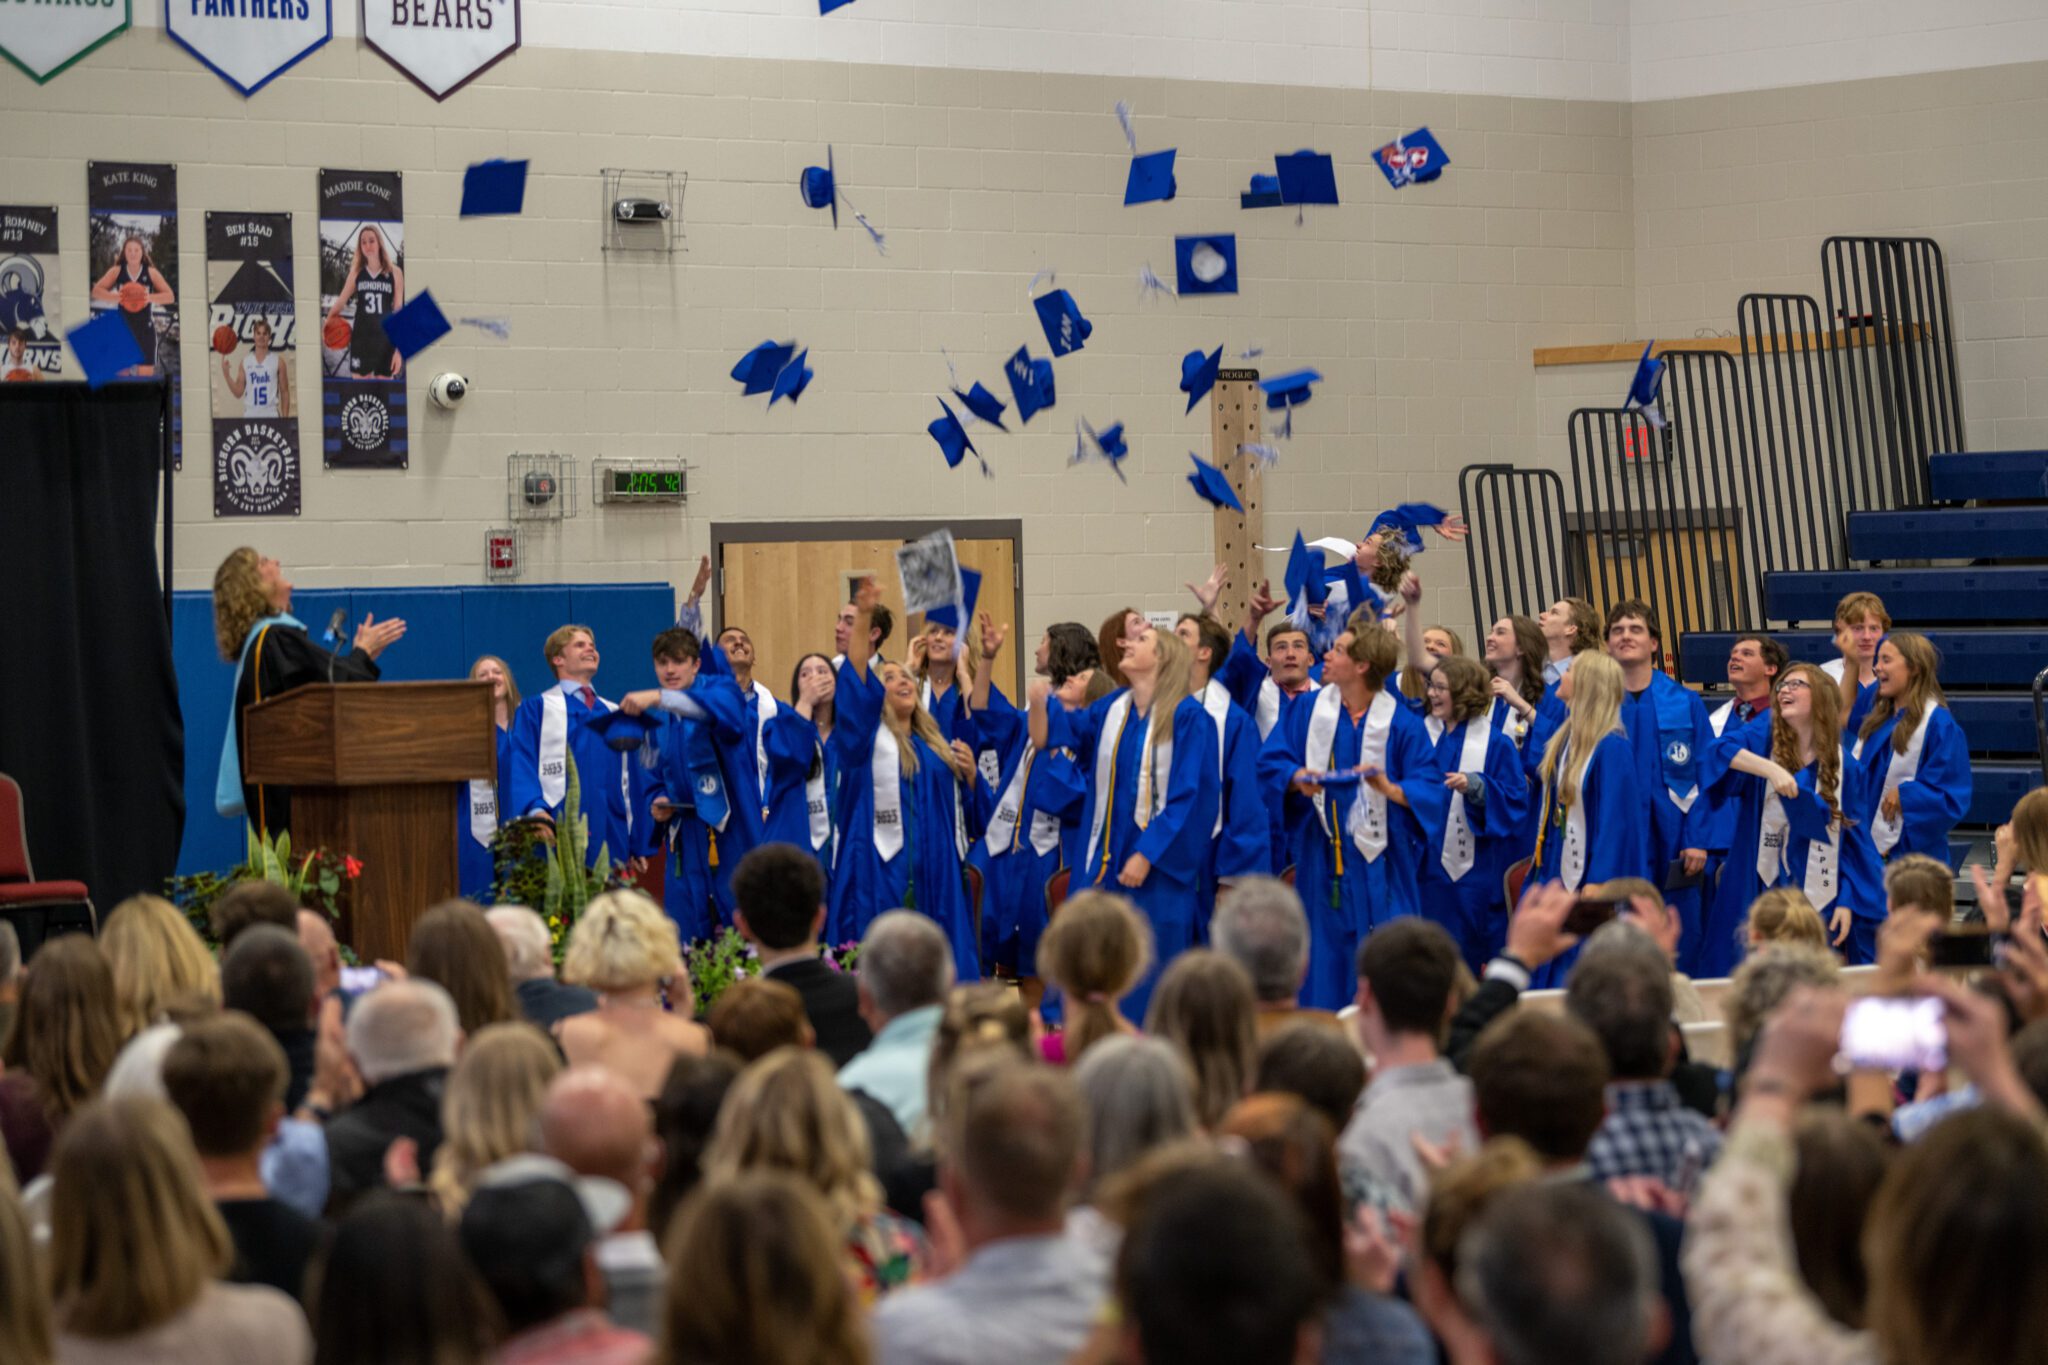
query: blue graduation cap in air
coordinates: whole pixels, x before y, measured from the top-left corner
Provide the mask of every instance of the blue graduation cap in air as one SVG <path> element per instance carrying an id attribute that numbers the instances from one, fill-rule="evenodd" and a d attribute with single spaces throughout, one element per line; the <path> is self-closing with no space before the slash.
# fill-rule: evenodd
<path id="1" fill-rule="evenodd" d="M 1178 190 L 1173 168 L 1178 149 L 1166 150 L 1134 156 L 1131 160 L 1123 203 L 1127 206 L 1158 201 L 1171 201 Z"/>
<path id="2" fill-rule="evenodd" d="M 1450 158 L 1428 128 L 1424 126 L 1377 149 L 1374 160 L 1393 188 L 1398 189 L 1413 183 L 1425 183 L 1437 179 L 1450 162 Z"/>
<path id="3" fill-rule="evenodd" d="M 1652 358 L 1652 351 L 1655 341 L 1647 341 L 1632 378 L 1624 406 L 1627 410 L 1640 412 L 1650 425 L 1661 429 L 1666 423 L 1658 404 L 1658 396 L 1661 380 L 1667 361 L 1662 358 Z"/>
<path id="4" fill-rule="evenodd" d="M 591 718 L 588 726 L 603 739 L 608 748 L 620 752 L 628 752 L 638 748 L 664 725 L 664 717 L 660 712 L 652 711 L 631 715 L 622 710 L 614 710 Z"/>
<path id="5" fill-rule="evenodd" d="M 986 464 L 970 440 L 964 426 L 954 412 L 941 397 L 942 416 L 928 424 L 927 431 L 939 445 L 949 467 L 958 467 L 966 453 L 973 452 L 984 471 L 988 472 Z"/>
<path id="6" fill-rule="evenodd" d="M 1051 360 L 1030 358 L 1027 347 L 1020 347 L 1004 366 L 1021 423 L 1027 423 L 1038 412 L 1054 405 L 1056 391 L 1053 366 Z"/>
<path id="7" fill-rule="evenodd" d="M 1182 360 L 1182 376 L 1179 387 L 1188 397 L 1186 412 L 1190 412 L 1214 388 L 1220 367 L 1222 349 L 1221 345 L 1206 356 L 1198 349 L 1190 352 Z"/>
<path id="8" fill-rule="evenodd" d="M 770 407 L 786 396 L 793 404 L 797 401 L 813 377 L 814 371 L 807 366 L 808 350 L 806 349 L 784 366 L 776 376 L 771 389 Z"/>
<path id="9" fill-rule="evenodd" d="M 832 148 L 828 146 L 827 164 L 823 167 L 813 166 L 805 168 L 800 178 L 799 185 L 804 204 L 810 209 L 829 208 L 835 230 L 838 225 L 838 202 Z M 844 4 L 850 0 L 840 0 Z"/>
<path id="10" fill-rule="evenodd" d="M 927 622 L 949 627 L 957 632 L 963 629 L 962 620 L 972 620 L 983 575 L 961 564 L 960 572 L 963 589 L 961 606 L 958 611 L 950 604 L 933 607 L 925 613 Z"/>
<path id="11" fill-rule="evenodd" d="M 1276 158 L 1277 179 L 1283 202 L 1290 205 L 1316 204 L 1337 205 L 1339 201 L 1335 179 L 1333 157 L 1305 149 Z"/>
<path id="12" fill-rule="evenodd" d="M 453 328 L 434 300 L 430 291 L 423 289 L 402 307 L 387 315 L 384 321 L 384 330 L 387 338 L 400 355 L 409 360 L 449 333 Z"/>
<path id="13" fill-rule="evenodd" d="M 1277 175 L 1255 174 L 1251 176 L 1248 190 L 1240 193 L 1240 208 L 1245 209 L 1281 206 L 1284 202 L 1280 181 Z"/>
<path id="14" fill-rule="evenodd" d="M 1315 369 L 1303 369 L 1261 380 L 1260 387 L 1265 394 L 1268 410 L 1277 409 L 1287 412 L 1279 435 L 1291 438 L 1292 408 L 1309 402 L 1313 395 L 1312 385 L 1322 382 L 1323 376 Z"/>
<path id="15" fill-rule="evenodd" d="M 828 14 L 853 2 L 853 0 L 819 0 L 819 12 L 821 16 Z"/>
<path id="16" fill-rule="evenodd" d="M 1120 422 L 1110 425 L 1098 433 L 1085 418 L 1077 419 L 1075 452 L 1069 461 L 1069 467 L 1093 460 L 1100 460 L 1108 464 L 1121 482 L 1128 482 L 1120 464 L 1129 454 L 1124 437 L 1124 424 Z"/>
<path id="17" fill-rule="evenodd" d="M 1217 507 L 1243 513 L 1244 509 L 1226 476 L 1215 466 L 1203 461 L 1191 451 L 1190 458 L 1195 469 L 1188 476 L 1188 481 L 1202 499 Z"/>
<path id="18" fill-rule="evenodd" d="M 1034 299 L 1035 308 L 1054 356 L 1062 356 L 1081 349 L 1092 331 L 1092 324 L 1083 316 L 1069 291 L 1056 288 Z"/>
<path id="19" fill-rule="evenodd" d="M 96 389 L 119 376 L 122 371 L 145 363 L 145 358 L 133 333 L 119 312 L 111 309 L 97 314 L 89 321 L 68 331 L 66 338 L 79 362 L 90 387 Z"/>
<path id="20" fill-rule="evenodd" d="M 743 393 L 749 396 L 772 391 L 777 379 L 796 351 L 796 343 L 780 343 L 772 341 L 763 341 L 744 355 L 731 371 L 730 377 L 743 384 Z"/>
<path id="21" fill-rule="evenodd" d="M 957 388 L 953 389 L 954 394 L 975 417 L 1005 431 L 1001 418 L 1006 406 L 980 382 L 975 381 L 968 392 L 963 393 Z"/>
<path id="22" fill-rule="evenodd" d="M 1319 605 L 1326 601 L 1328 593 L 1321 550 L 1311 550 L 1306 544 L 1301 532 L 1297 530 L 1285 569 L 1284 583 L 1289 603 L 1304 597 L 1309 603 Z"/>
<path id="23" fill-rule="evenodd" d="M 461 217 L 519 214 L 522 210 L 529 164 L 527 160 L 493 159 L 471 164 L 465 171 L 460 212 Z"/>
<path id="24" fill-rule="evenodd" d="M 1175 239 L 1178 294 L 1236 294 L 1238 290 L 1236 241 L 1234 234 L 1184 235 Z"/>
<path id="25" fill-rule="evenodd" d="M 1377 615 L 1384 605 L 1382 596 L 1364 580 L 1353 559 L 1346 559 L 1334 570 L 1326 572 L 1326 583 L 1332 575 L 1345 589 L 1348 603 L 1347 611 L 1353 611 L 1369 605 Z"/>
<path id="26" fill-rule="evenodd" d="M 1368 536 L 1390 531 L 1399 534 L 1410 553 L 1421 553 L 1424 547 L 1420 532 L 1420 527 L 1441 525 L 1448 516 L 1443 510 L 1429 503 L 1403 503 L 1379 513 L 1369 529 Z"/>

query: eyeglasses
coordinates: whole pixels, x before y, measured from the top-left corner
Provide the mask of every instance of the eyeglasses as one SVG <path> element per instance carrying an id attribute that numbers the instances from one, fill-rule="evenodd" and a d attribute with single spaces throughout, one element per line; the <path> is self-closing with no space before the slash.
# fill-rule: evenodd
<path id="1" fill-rule="evenodd" d="M 1787 692 L 1803 690 L 1811 690 L 1809 682 L 1803 679 L 1790 679 L 1779 684 L 1777 691 L 1782 694 Z"/>
<path id="2" fill-rule="evenodd" d="M 1424 686 L 1427 693 L 1438 693 L 1449 695 L 1452 689 L 1446 682 L 1430 681 Z"/>

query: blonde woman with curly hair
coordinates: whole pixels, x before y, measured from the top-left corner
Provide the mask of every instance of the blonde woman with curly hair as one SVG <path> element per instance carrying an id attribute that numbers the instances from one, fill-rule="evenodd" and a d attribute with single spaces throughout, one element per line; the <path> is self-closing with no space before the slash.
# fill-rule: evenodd
<path id="1" fill-rule="evenodd" d="M 1467 965 L 1478 974 L 1503 945 L 1509 908 L 1505 902 L 1504 873 L 1521 855 L 1531 803 L 1522 756 L 1509 736 L 1491 722 L 1496 709 L 1493 679 L 1485 665 L 1458 654 L 1440 658 L 1427 681 L 1425 727 L 1449 797 L 1442 836 L 1431 846 L 1419 872 L 1423 911 L 1457 941 Z"/>
<path id="2" fill-rule="evenodd" d="M 812 1049 L 780 1048 L 748 1066 L 725 1097 L 703 1164 L 707 1187 L 747 1172 L 778 1171 L 799 1177 L 822 1195 L 843 1250 L 842 1267 L 855 1278 L 863 1304 L 925 1276 L 930 1250 L 916 1226 L 884 1210 L 881 1188 L 871 1169 L 871 1145 L 862 1114 L 839 1085 L 828 1061 Z"/>
<path id="3" fill-rule="evenodd" d="M 112 967 L 122 1035 L 130 1036 L 162 1020 L 171 1006 L 220 1005 L 221 991 L 218 964 L 182 911 L 162 898 L 144 894 L 131 897 L 118 904 L 103 923 L 99 944 Z"/>
<path id="4" fill-rule="evenodd" d="M 1121 667 L 1128 686 L 1084 708 L 1070 708 L 1033 688 L 1029 716 L 1030 738 L 1041 749 L 1069 746 L 1086 784 L 1083 855 L 1070 874 L 1070 889 L 1102 888 L 1126 894 L 1150 923 L 1156 954 L 1155 967 L 1121 1002 L 1126 1018 L 1142 1019 L 1160 966 L 1197 942 L 1196 905 L 1222 803 L 1217 726 L 1191 688 L 1192 662 L 1187 645 L 1173 633 L 1148 627 L 1122 643 Z"/>
<path id="5" fill-rule="evenodd" d="M 841 764 L 843 824 L 828 899 L 828 938 L 835 943 L 861 939 L 874 918 L 893 908 L 915 909 L 944 929 L 955 952 L 957 978 L 968 981 L 980 977 L 979 933 L 967 895 L 963 863 L 966 847 L 963 813 L 977 780 L 973 753 L 964 742 L 950 739 L 920 700 L 920 680 L 905 666 L 882 662 L 877 668 L 857 650 L 840 665 L 836 686 L 834 744 L 845 757 Z M 871 578 L 855 586 L 853 638 L 865 638 L 880 595 Z"/>
<path id="6" fill-rule="evenodd" d="M 1797 888 L 1827 925 L 1829 945 L 1845 952 L 1852 964 L 1874 962 L 1877 927 L 1887 915 L 1883 875 L 1867 822 L 1851 813 L 1867 809 L 1866 773 L 1846 755 L 1843 731 L 1844 702 L 1834 680 L 1816 665 L 1791 664 L 1777 679 L 1774 703 L 1767 713 L 1710 745 L 1702 770 L 1703 784 L 1714 783 L 1723 800 L 1733 802 L 1734 822 L 1729 855 L 1707 915 L 1697 970 L 1701 976 L 1727 976 L 1737 964 L 1745 938 L 1743 917 L 1758 895 L 1773 887 Z"/>
<path id="7" fill-rule="evenodd" d="M 395 618 L 380 622 L 366 612 L 348 653 L 333 653 L 313 642 L 304 624 L 290 613 L 293 585 L 277 560 L 246 546 L 234 550 L 218 565 L 212 586 L 216 641 L 223 659 L 235 664 L 234 699 L 217 776 L 214 807 L 221 816 L 245 815 L 254 827 L 273 836 L 289 829 L 289 788 L 243 783 L 240 758 L 245 710 L 251 705 L 309 683 L 376 681 L 381 675 L 376 659 L 406 632 L 405 621 Z"/>
<path id="8" fill-rule="evenodd" d="M 588 904 L 571 931 L 561 972 L 564 981 L 596 991 L 598 1009 L 562 1020 L 554 1031 L 570 1066 L 597 1065 L 611 1069 L 650 1102 L 660 1094 L 669 1069 L 678 1056 L 702 1056 L 710 1050 L 709 1031 L 693 1020 L 694 1006 L 675 924 L 652 900 L 634 889 L 603 893 Z M 671 993 L 665 1009 L 661 992 L 665 983 Z"/>
<path id="9" fill-rule="evenodd" d="M 427 1184 L 437 1206 L 452 1219 L 460 1216 L 479 1173 L 496 1162 L 534 1149 L 536 1124 L 547 1086 L 562 1069 L 560 1054 L 544 1034 L 525 1023 L 498 1023 L 471 1035 L 447 1080 L 441 1107 L 443 1136 Z"/>

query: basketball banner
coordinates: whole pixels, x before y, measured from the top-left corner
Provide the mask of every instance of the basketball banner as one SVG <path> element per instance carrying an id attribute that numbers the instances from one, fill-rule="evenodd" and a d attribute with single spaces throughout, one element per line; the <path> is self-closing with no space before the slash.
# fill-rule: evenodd
<path id="1" fill-rule="evenodd" d="M 368 45 L 437 100 L 443 100 L 519 47 L 521 38 L 520 0 L 361 0 L 361 32 Z"/>
<path id="2" fill-rule="evenodd" d="M 210 301 L 206 321 L 208 386 L 211 393 L 214 513 L 217 517 L 294 516 L 300 513 L 299 383 L 294 371 L 296 336 L 290 213 L 207 213 L 205 226 L 207 287 Z"/>
<path id="3" fill-rule="evenodd" d="M 118 311 L 133 332 L 145 360 L 122 377 L 147 379 L 170 378 L 173 466 L 182 469 L 182 397 L 179 317 L 179 247 L 175 165 L 92 162 L 88 163 L 88 273 L 91 312 Z"/>
<path id="4" fill-rule="evenodd" d="M 402 359 L 385 334 L 383 320 L 407 302 L 402 211 L 402 181 L 400 173 L 324 170 L 319 172 L 320 302 L 319 346 L 322 359 L 322 444 L 324 465 L 343 468 L 404 468 L 408 466 L 407 401 Z"/>
<path id="5" fill-rule="evenodd" d="M 57 208 L 41 206 L 0 206 L 0 382 L 32 381 L 58 377 L 62 366 L 63 348 L 59 292 Z"/>

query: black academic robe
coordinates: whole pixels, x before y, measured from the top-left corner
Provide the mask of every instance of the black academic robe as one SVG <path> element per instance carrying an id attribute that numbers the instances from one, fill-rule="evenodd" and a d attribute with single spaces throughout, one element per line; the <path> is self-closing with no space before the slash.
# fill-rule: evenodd
<path id="1" fill-rule="evenodd" d="M 377 663 L 361 648 L 339 655 L 316 644 L 302 628 L 279 624 L 262 627 L 254 644 L 250 647 L 237 690 L 234 709 L 237 751 L 247 764 L 245 717 L 248 706 L 311 683 L 376 682 L 381 676 Z M 244 780 L 242 792 L 248 821 L 271 837 L 290 828 L 290 788 L 256 785 Z"/>

